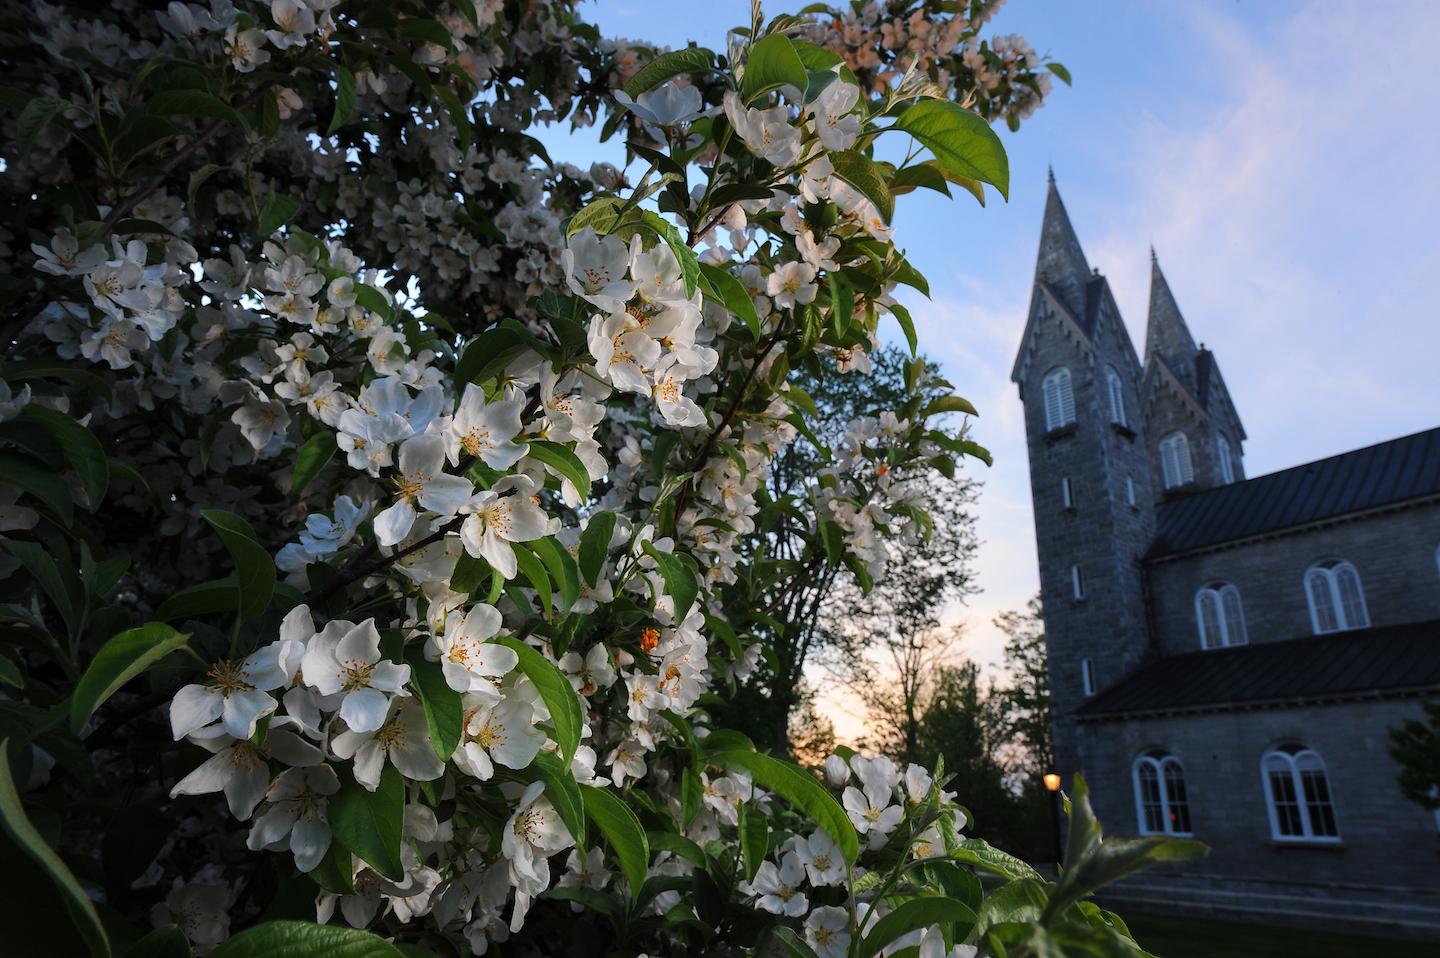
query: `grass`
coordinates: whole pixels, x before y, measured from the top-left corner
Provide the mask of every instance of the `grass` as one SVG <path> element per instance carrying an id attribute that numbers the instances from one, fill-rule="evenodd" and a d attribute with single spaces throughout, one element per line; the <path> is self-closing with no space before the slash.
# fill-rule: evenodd
<path id="1" fill-rule="evenodd" d="M 1206 920 L 1142 915 L 1124 915 L 1126 923 L 1140 945 L 1159 958 L 1317 958 L 1369 958 L 1404 954 L 1408 958 L 1440 958 L 1440 945 L 1298 929 L 1280 928 Z"/>

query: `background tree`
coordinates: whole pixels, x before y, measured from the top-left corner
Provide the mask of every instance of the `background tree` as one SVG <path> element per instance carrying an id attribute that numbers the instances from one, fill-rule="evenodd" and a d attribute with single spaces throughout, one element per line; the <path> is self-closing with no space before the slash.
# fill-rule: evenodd
<path id="1" fill-rule="evenodd" d="M 1398 782 L 1407 798 L 1430 810 L 1440 809 L 1440 702 L 1429 702 L 1424 704 L 1425 720 L 1411 719 L 1390 730 L 1390 754 L 1401 767 Z"/>
<path id="2" fill-rule="evenodd" d="M 786 747 L 792 717 L 806 696 L 806 666 L 819 668 L 854 687 L 864 699 L 890 695 L 887 685 L 875 682 L 875 658 L 894 666 L 896 654 L 909 661 L 912 691 L 917 691 L 935 651 L 931 647 L 943 608 L 973 591 L 971 563 L 977 549 L 972 510 L 979 485 L 938 458 L 914 489 L 914 512 L 930 514 L 922 534 L 880 544 L 888 565 L 906 570 L 904 576 L 874 580 L 856 564 L 822 570 L 757 618 L 765 634 L 765 656 L 754 675 L 739 691 L 728 719 L 768 746 Z M 859 417 L 874 417 L 908 403 L 917 410 L 942 400 L 949 387 L 932 361 L 911 358 L 901 347 L 884 347 L 871 354 L 869 375 L 807 375 L 798 380 L 817 408 L 809 435 L 802 435 L 775 460 L 766 489 L 772 501 L 797 493 L 822 468 L 827 450 L 844 441 L 847 426 Z M 813 537 L 811 530 L 787 522 L 769 529 L 759 561 L 793 565 Z"/>
<path id="3" fill-rule="evenodd" d="M 1029 781 L 1038 781 L 1042 775 L 1055 769 L 1055 761 L 1048 670 L 1042 610 L 1038 595 L 1032 598 L 1023 612 L 1012 610 L 1004 612 L 993 621 L 1008 637 L 1004 650 L 1007 681 L 994 693 L 999 696 L 1005 721 L 1007 764 L 1013 772 L 1020 773 Z"/>

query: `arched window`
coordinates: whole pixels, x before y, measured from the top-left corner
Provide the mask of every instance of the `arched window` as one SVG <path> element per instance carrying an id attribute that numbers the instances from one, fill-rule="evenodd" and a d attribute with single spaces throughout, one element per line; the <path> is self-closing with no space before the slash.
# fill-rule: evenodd
<path id="1" fill-rule="evenodd" d="M 1298 743 L 1290 743 L 1268 750 L 1262 760 L 1262 778 L 1273 837 L 1279 841 L 1339 841 L 1339 831 L 1325 767 L 1318 753 Z"/>
<path id="2" fill-rule="evenodd" d="M 1105 371 L 1107 388 L 1107 393 L 1111 422 L 1123 426 L 1128 426 L 1122 379 L 1119 374 L 1113 367 L 1107 366 Z"/>
<path id="3" fill-rule="evenodd" d="M 1159 445 L 1163 482 L 1166 489 L 1176 488 L 1193 481 L 1193 471 L 1188 442 L 1184 433 L 1176 432 L 1161 439 Z"/>
<path id="4" fill-rule="evenodd" d="M 1042 389 L 1047 431 L 1056 430 L 1075 421 L 1075 410 L 1071 376 L 1068 368 L 1060 367 L 1048 373 L 1042 381 Z"/>
<path id="5" fill-rule="evenodd" d="M 1197 591 L 1195 602 L 1197 623 L 1202 649 L 1210 649 L 1246 644 L 1248 640 L 1239 590 L 1232 583 L 1214 582 Z"/>
<path id="6" fill-rule="evenodd" d="M 1235 475 L 1231 445 L 1224 433 L 1217 433 L 1216 442 L 1217 459 L 1219 466 L 1219 475 L 1222 483 L 1229 484 L 1235 482 Z"/>
<path id="7" fill-rule="evenodd" d="M 1162 750 L 1152 750 L 1136 758 L 1132 771 L 1139 831 L 1143 834 L 1166 834 L 1189 835 L 1192 831 L 1183 768 L 1177 759 Z"/>
<path id="8" fill-rule="evenodd" d="M 1328 560 L 1311 567 L 1307 572 L 1304 580 L 1314 631 L 1318 634 L 1368 627 L 1370 623 L 1359 576 L 1354 564 L 1339 560 Z"/>

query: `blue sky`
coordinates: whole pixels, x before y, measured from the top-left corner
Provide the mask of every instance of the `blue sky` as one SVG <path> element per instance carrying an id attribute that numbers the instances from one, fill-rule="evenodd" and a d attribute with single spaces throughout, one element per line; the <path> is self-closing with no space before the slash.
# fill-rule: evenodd
<path id="1" fill-rule="evenodd" d="M 1194 336 L 1214 351 L 1249 435 L 1244 460 L 1252 476 L 1440 424 L 1440 325 L 1434 292 L 1440 287 L 1440 107 L 1440 62 L 1432 47 L 1440 32 L 1440 2 L 1384 0 L 1372 3 L 1235 0 L 1208 2 L 1011 0 L 991 26 L 992 32 L 1015 32 L 1067 65 L 1075 78 L 1015 134 L 1003 133 L 1012 164 L 1011 201 L 980 210 L 972 201 L 912 193 L 897 201 L 896 237 L 931 282 L 932 300 L 909 297 L 924 347 L 981 412 L 975 435 L 995 453 L 994 469 L 976 469 L 987 485 L 979 503 L 979 596 L 947 614 L 969 626 L 963 650 L 981 664 L 998 660 L 1002 639 L 989 623 L 996 613 L 1022 605 L 1038 586 L 1021 406 L 1008 376 L 1027 310 L 1049 164 L 1091 264 L 1107 275 L 1138 349 L 1143 341 L 1152 242 Z M 582 8 L 606 33 L 680 46 L 689 38 L 721 50 L 725 28 L 745 19 L 748 5 L 740 0 L 602 0 Z M 574 139 L 556 149 L 575 161 L 597 159 L 593 147 Z M 767 15 L 802 6 L 769 3 Z"/>

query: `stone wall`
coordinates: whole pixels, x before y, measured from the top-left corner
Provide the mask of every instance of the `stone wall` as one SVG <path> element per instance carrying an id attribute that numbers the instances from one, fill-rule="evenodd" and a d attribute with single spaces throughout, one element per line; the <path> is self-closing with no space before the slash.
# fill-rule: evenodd
<path id="1" fill-rule="evenodd" d="M 1195 593 L 1210 582 L 1232 582 L 1240 592 L 1249 642 L 1254 643 L 1292 639 L 1314 633 L 1302 577 L 1313 563 L 1327 559 L 1346 559 L 1354 564 L 1360 576 L 1371 624 L 1377 626 L 1440 619 L 1440 571 L 1435 554 L 1440 542 L 1440 501 L 1411 507 L 1150 563 L 1148 567 L 1157 643 L 1166 655 L 1192 652 L 1201 649 L 1194 604 Z"/>

